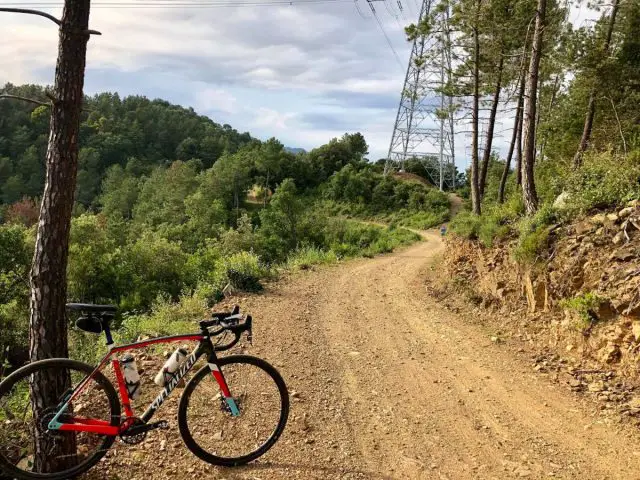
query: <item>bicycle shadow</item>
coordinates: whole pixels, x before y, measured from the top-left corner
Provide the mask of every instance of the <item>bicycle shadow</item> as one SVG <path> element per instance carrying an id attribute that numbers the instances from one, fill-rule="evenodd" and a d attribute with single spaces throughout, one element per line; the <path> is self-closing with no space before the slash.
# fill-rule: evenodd
<path id="1" fill-rule="evenodd" d="M 228 468 L 222 467 L 220 471 L 230 474 L 234 472 L 242 473 L 259 470 L 287 470 L 287 478 L 296 478 L 291 476 L 291 470 L 296 470 L 309 473 L 315 473 L 319 474 L 319 478 L 341 478 L 347 474 L 360 475 L 367 479 L 376 480 L 401 480 L 400 478 L 375 472 L 359 469 L 342 468 L 339 466 L 328 466 L 304 464 L 291 463 L 272 461 L 266 461 L 262 462 L 257 462 L 243 466 Z M 299 477 L 302 478 L 310 478 L 308 477 Z"/>

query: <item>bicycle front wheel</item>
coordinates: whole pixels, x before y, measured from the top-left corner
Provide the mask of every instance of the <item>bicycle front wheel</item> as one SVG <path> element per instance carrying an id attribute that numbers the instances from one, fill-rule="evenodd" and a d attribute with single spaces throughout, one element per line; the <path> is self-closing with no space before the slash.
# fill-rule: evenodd
<path id="1" fill-rule="evenodd" d="M 179 430 L 187 447 L 199 458 L 212 464 L 224 466 L 235 466 L 245 464 L 261 456 L 273 446 L 281 434 L 286 424 L 289 411 L 289 396 L 283 379 L 276 369 L 262 359 L 245 355 L 233 355 L 219 359 L 218 365 L 225 379 L 237 411 L 232 411 L 208 365 L 199 370 L 186 387 L 180 401 L 178 415 Z"/>
<path id="2" fill-rule="evenodd" d="M 87 471 L 103 456 L 114 441 L 116 437 L 84 431 L 72 431 L 50 430 L 48 426 L 75 387 L 93 372 L 94 368 L 84 363 L 68 359 L 48 359 L 29 364 L 15 371 L 0 383 L 0 473 L 7 473 L 11 478 L 32 479 L 66 480 Z M 58 420 L 62 423 L 74 423 L 83 419 L 94 419 L 116 427 L 120 418 L 120 405 L 114 387 L 104 375 L 97 371 L 87 382 Z"/>

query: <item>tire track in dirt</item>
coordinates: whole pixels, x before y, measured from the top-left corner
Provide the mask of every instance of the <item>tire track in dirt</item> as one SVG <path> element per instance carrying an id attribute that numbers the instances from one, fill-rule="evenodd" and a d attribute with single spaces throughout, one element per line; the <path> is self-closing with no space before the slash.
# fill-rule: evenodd
<path id="1" fill-rule="evenodd" d="M 502 479 L 507 478 L 640 479 L 640 434 L 627 428 L 605 424 L 568 391 L 533 372 L 529 363 L 506 346 L 492 343 L 488 334 L 473 322 L 450 313 L 427 295 L 424 284 L 426 276 L 440 274 L 430 267 L 444 248 L 437 232 L 425 232 L 425 241 L 392 254 L 294 274 L 266 288 L 266 293 L 230 299 L 254 316 L 254 345 L 244 352 L 267 359 L 281 371 L 293 396 L 289 422 L 281 439 L 263 458 L 243 468 L 225 469 L 205 465 L 179 444 L 172 402 L 163 416 L 173 424 L 171 431 L 151 434 L 147 445 L 126 449 L 120 447 L 106 459 L 96 477 L 112 479 L 115 472 L 131 480 L 193 478 L 264 480 L 283 479 Z M 171 454 L 155 449 L 160 436 L 166 437 Z"/>

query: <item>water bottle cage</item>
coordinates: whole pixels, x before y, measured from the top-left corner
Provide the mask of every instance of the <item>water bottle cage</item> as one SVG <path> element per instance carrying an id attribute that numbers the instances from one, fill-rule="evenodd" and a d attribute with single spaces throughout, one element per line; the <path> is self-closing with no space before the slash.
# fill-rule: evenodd
<path id="1" fill-rule="evenodd" d="M 170 384 L 173 380 L 178 372 L 178 369 L 173 373 L 166 371 L 163 367 L 163 372 L 162 370 L 163 376 L 164 386 L 166 386 Z"/>

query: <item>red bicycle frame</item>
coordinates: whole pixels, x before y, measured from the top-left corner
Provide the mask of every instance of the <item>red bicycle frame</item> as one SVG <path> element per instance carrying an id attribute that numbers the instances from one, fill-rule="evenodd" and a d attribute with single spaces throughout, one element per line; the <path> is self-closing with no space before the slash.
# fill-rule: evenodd
<path id="1" fill-rule="evenodd" d="M 148 422 L 184 376 L 188 373 L 199 358 L 206 354 L 209 367 L 231 411 L 232 415 L 236 416 L 240 414 L 235 401 L 232 397 L 225 379 L 218 365 L 217 356 L 209 334 L 204 328 L 202 333 L 158 338 L 120 346 L 113 346 L 90 375 L 84 378 L 80 383 L 61 404 L 57 413 L 47 427 L 53 430 L 68 431 L 89 432 L 111 436 L 116 436 L 128 429 L 133 423 L 136 418 L 132 410 L 120 362 L 117 358 L 112 358 L 115 354 L 156 344 L 189 341 L 199 341 L 198 346 L 190 356 L 183 362 L 165 387 L 148 407 L 141 418 L 144 423 Z M 60 419 L 70 404 L 86 386 L 93 376 L 105 366 L 110 360 L 117 380 L 121 404 L 124 408 L 125 421 L 120 421 L 118 426 L 113 426 L 110 421 L 88 418 L 64 416 L 64 423 Z"/>

